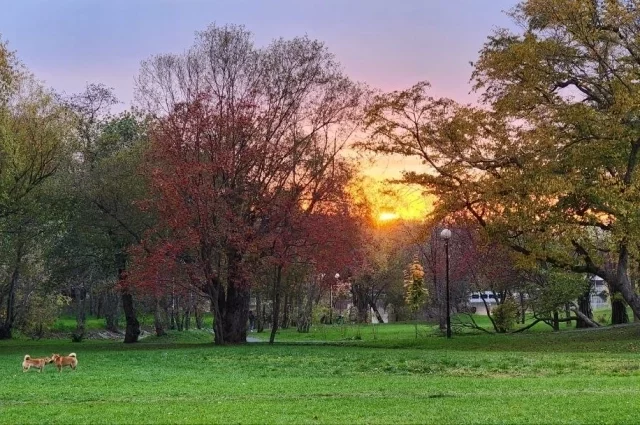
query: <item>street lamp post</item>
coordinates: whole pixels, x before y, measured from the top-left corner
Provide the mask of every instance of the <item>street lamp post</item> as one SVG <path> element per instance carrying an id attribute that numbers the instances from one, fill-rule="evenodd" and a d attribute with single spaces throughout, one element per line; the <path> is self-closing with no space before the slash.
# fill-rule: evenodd
<path id="1" fill-rule="evenodd" d="M 447 338 L 451 338 L 452 334 L 451 333 L 450 308 L 450 302 L 449 279 L 449 240 L 452 235 L 451 231 L 446 228 L 441 231 L 440 236 L 445 242 L 446 270 L 446 334 Z"/>

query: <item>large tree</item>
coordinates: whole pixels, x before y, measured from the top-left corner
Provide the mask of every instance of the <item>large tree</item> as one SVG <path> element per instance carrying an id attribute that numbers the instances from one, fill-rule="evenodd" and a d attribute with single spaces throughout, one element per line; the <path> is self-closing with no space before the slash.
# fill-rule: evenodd
<path id="1" fill-rule="evenodd" d="M 405 91 L 381 95 L 369 111 L 368 125 L 375 136 L 368 147 L 383 152 L 419 156 L 428 167 L 424 173 L 407 173 L 406 181 L 422 184 L 438 197 L 437 213 L 443 215 L 455 211 L 464 211 L 489 231 L 517 251 L 550 264 L 600 276 L 608 282 L 613 293 L 619 293 L 640 316 L 640 300 L 629 277 L 629 268 L 638 261 L 639 220 L 638 157 L 640 150 L 639 84 L 637 77 L 640 67 L 640 10 L 630 1 L 564 0 L 553 1 L 527 0 L 518 5 L 510 14 L 522 32 L 496 31 L 482 49 L 473 74 L 476 89 L 482 94 L 483 106 L 478 108 L 458 105 L 449 99 L 433 99 L 426 94 L 427 85 L 423 83 Z"/>
<path id="2" fill-rule="evenodd" d="M 41 85 L 17 60 L 0 40 L 0 237 L 3 248 L 2 269 L 0 287 L 0 339 L 9 338 L 16 319 L 16 294 L 27 271 L 28 263 L 34 263 L 34 250 L 41 254 L 41 246 L 33 243 L 40 235 L 46 222 L 48 207 L 44 202 L 46 191 L 43 186 L 57 171 L 64 161 L 68 138 L 69 115 L 55 94 Z"/>
<path id="3" fill-rule="evenodd" d="M 310 213 L 321 202 L 330 201 L 346 169 L 338 155 L 356 126 L 362 90 L 343 75 L 338 65 L 322 43 L 307 38 L 279 39 L 264 48 L 254 46 L 251 35 L 242 27 L 230 26 L 212 27 L 198 34 L 195 45 L 185 54 L 156 56 L 143 63 L 138 83 L 138 95 L 141 105 L 157 115 L 148 165 L 157 195 L 151 202 L 158 207 L 162 223 L 143 245 L 153 253 L 143 255 L 142 262 L 148 266 L 161 260 L 166 269 L 137 274 L 149 283 L 178 269 L 186 272 L 192 282 L 210 298 L 214 317 L 215 340 L 217 344 L 245 342 L 251 280 L 251 265 L 257 257 L 274 254 L 268 243 L 282 239 L 273 235 L 287 233 L 301 209 Z"/>
<path id="4" fill-rule="evenodd" d="M 84 333 L 84 322 L 88 299 L 101 299 L 108 329 L 117 331 L 118 301 L 117 282 L 123 280 L 119 287 L 127 323 L 125 341 L 135 342 L 140 331 L 133 309 L 133 296 L 123 279 L 128 257 L 128 247 L 141 241 L 144 230 L 150 226 L 151 214 L 140 210 L 135 201 L 146 198 L 146 180 L 139 170 L 146 143 L 146 123 L 143 117 L 131 111 L 112 116 L 112 109 L 118 102 L 110 89 L 100 84 L 89 84 L 83 92 L 69 97 L 65 103 L 72 117 L 73 146 L 67 167 L 57 176 L 50 202 L 57 204 L 57 226 L 48 251 L 48 265 L 53 283 L 73 298 L 76 307 L 77 327 L 76 333 L 80 338 Z"/>

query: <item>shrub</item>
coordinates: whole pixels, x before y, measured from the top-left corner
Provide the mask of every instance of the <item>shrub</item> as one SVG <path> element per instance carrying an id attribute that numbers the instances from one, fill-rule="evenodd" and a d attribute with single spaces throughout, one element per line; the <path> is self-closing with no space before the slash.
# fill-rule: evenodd
<path id="1" fill-rule="evenodd" d="M 500 304 L 493 308 L 492 313 L 493 318 L 497 328 L 498 332 L 504 333 L 508 331 L 513 328 L 515 324 L 518 311 L 518 305 L 514 300 L 510 298 L 506 298 L 503 303 Z"/>
<path id="2" fill-rule="evenodd" d="M 62 308 L 70 303 L 70 298 L 59 294 L 49 294 L 45 295 L 38 293 L 34 293 L 31 297 L 25 313 L 21 318 L 17 325 L 17 329 L 24 334 L 29 336 L 34 339 L 41 339 L 47 331 L 49 331 L 54 324 Z"/>

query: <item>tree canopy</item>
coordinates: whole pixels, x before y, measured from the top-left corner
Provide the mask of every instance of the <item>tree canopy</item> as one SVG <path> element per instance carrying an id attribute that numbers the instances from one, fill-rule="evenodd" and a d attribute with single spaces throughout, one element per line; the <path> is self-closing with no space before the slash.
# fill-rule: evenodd
<path id="1" fill-rule="evenodd" d="M 640 12 L 633 1 L 553 1 L 528 0 L 519 4 L 510 14 L 521 33 L 499 28 L 487 41 L 474 65 L 473 80 L 483 103 L 479 106 L 460 105 L 449 99 L 435 99 L 427 95 L 428 83 L 419 83 L 410 89 L 378 96 L 368 111 L 367 126 L 374 136 L 366 147 L 379 152 L 418 156 L 426 165 L 424 173 L 407 173 L 403 180 L 422 185 L 437 197 L 437 217 L 460 213 L 474 218 L 491 234 L 522 254 L 557 266 L 600 276 L 640 314 L 640 303 L 629 277 L 629 267 L 638 257 L 638 153 L 640 149 L 640 127 L 638 123 L 638 89 Z"/>

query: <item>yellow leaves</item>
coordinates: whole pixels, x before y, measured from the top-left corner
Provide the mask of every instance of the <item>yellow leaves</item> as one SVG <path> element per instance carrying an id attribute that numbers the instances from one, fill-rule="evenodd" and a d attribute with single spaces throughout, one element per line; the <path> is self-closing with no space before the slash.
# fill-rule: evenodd
<path id="1" fill-rule="evenodd" d="M 405 292 L 405 300 L 410 309 L 416 312 L 424 303 L 428 294 L 428 292 L 424 284 L 424 271 L 416 256 L 413 261 L 409 266 L 405 272 L 405 280 L 404 284 Z"/>
<path id="2" fill-rule="evenodd" d="M 412 281 L 413 280 L 421 280 L 423 279 L 425 274 L 423 269 L 419 262 L 415 258 L 414 261 L 410 266 L 409 269 L 409 275 Z"/>

